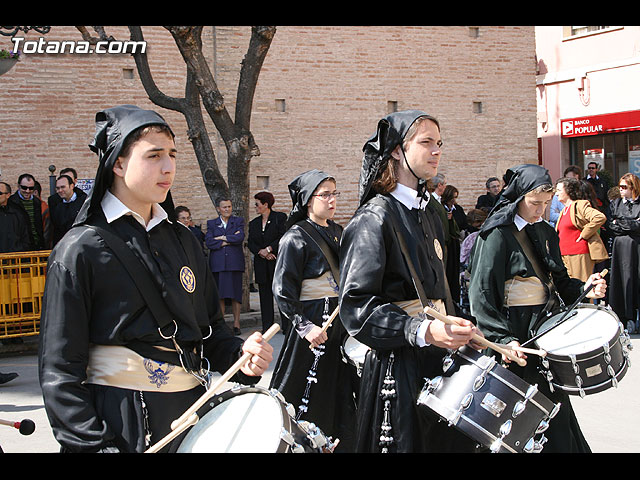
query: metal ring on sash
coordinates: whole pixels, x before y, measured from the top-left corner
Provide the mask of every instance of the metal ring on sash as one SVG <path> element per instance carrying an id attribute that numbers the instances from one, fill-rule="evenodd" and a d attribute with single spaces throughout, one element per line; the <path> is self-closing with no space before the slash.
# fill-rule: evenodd
<path id="1" fill-rule="evenodd" d="M 205 388 L 209 388 L 211 381 L 210 362 L 204 357 L 202 347 L 200 348 L 200 352 L 198 365 L 195 364 L 195 359 L 197 352 L 186 352 L 181 348 L 176 339 L 176 335 L 178 330 L 178 326 L 176 321 L 172 320 L 175 327 L 173 334 L 169 336 L 164 335 L 160 327 L 158 327 L 159 334 L 163 339 L 172 341 L 175 347 L 181 365 L 184 371 L 194 376 Z M 203 338 L 208 338 L 212 333 L 212 329 L 209 325 L 210 330 L 209 335 Z M 203 368 L 204 361 L 208 367 Z"/>

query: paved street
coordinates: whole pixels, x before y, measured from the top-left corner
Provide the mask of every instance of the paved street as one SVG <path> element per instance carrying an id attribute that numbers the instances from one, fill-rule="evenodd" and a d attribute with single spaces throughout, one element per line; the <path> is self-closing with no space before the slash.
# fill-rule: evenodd
<path id="1" fill-rule="evenodd" d="M 584 398 L 572 397 L 572 402 L 581 426 L 594 453 L 640 453 L 640 447 L 640 345 L 640 335 L 632 335 L 632 342 L 635 347 L 631 354 L 632 366 L 616 389 L 611 389 Z M 42 398 L 37 379 L 37 356 L 32 354 L 0 357 L 0 372 L 16 372 L 21 376 L 5 385 L 0 385 L 0 419 L 14 421 L 31 418 L 36 424 L 36 430 L 31 436 L 23 436 L 16 429 L 0 425 L 0 445 L 5 453 L 54 453 L 58 451 L 58 444 L 54 439 L 44 410 Z M 278 332 L 271 342 L 278 355 L 284 336 Z M 247 336 L 253 330 L 259 328 L 256 320 L 255 327 L 248 326 L 243 327 L 243 336 Z M 272 373 L 268 372 L 258 385 L 267 387 Z"/>

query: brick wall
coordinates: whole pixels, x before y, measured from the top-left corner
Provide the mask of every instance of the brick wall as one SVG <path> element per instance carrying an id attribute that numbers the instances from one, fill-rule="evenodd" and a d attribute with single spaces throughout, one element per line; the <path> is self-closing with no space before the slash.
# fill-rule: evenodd
<path id="1" fill-rule="evenodd" d="M 387 113 L 389 102 L 397 102 L 398 109 L 420 108 L 437 117 L 441 123 L 444 148 L 440 171 L 460 190 L 459 202 L 467 211 L 483 191 L 487 176 L 501 176 L 510 165 L 537 162 L 534 27 L 479 27 L 475 37 L 467 26 L 407 27 L 279 26 L 263 68 L 256 93 L 251 127 L 262 154 L 251 162 L 252 195 L 258 191 L 258 176 L 269 176 L 269 188 L 276 197 L 276 209 L 287 212 L 290 206 L 286 185 L 299 173 L 317 167 L 336 175 L 341 193 L 337 220 L 344 225 L 355 209 L 362 145 L 374 131 L 377 120 Z M 215 216 L 186 133 L 186 125 L 180 114 L 158 108 L 149 101 L 139 81 L 131 55 L 72 55 L 30 54 L 0 79 L 0 157 L 1 179 L 15 187 L 19 173 L 32 172 L 48 192 L 48 165 L 76 167 L 81 178 L 93 177 L 98 159 L 86 147 L 93 137 L 95 112 L 113 105 L 129 103 L 158 110 L 176 130 L 180 161 L 173 193 L 176 204 L 188 204 L 198 224 Z M 251 32 L 248 27 L 207 27 L 203 35 L 204 48 L 232 116 L 240 64 Z M 143 27 L 151 65 L 158 87 L 168 95 L 183 96 L 185 67 L 170 34 L 160 27 Z M 46 40 L 81 39 L 75 27 L 54 27 Z M 208 127 L 223 174 L 226 170 L 226 151 L 210 121 Z M 119 39 L 129 39 L 125 27 L 108 27 L 107 32 Z M 0 36 L 0 47 L 11 48 L 10 39 Z M 474 113 L 474 102 L 482 102 L 482 113 Z M 37 40 L 41 35 L 29 33 L 24 38 Z M 126 78 L 132 69 L 134 78 Z"/>

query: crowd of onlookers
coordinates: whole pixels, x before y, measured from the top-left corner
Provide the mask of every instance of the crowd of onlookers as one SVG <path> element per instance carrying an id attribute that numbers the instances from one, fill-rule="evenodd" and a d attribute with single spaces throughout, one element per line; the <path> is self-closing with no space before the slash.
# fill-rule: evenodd
<path id="1" fill-rule="evenodd" d="M 72 168 L 64 168 L 55 182 L 55 194 L 43 199 L 41 185 L 32 174 L 26 173 L 20 175 L 14 189 L 10 183 L 0 180 L 0 253 L 51 250 L 71 227 L 87 195 L 84 191 L 77 187 L 77 171 Z"/>
<path id="2" fill-rule="evenodd" d="M 595 162 L 590 162 L 585 175 L 576 165 L 569 166 L 556 184 L 556 191 L 545 219 L 558 231 L 562 254 L 570 276 L 586 280 L 591 273 L 607 268 L 613 270 L 607 299 L 630 332 L 639 331 L 638 306 L 640 275 L 638 264 L 638 240 L 640 236 L 640 182 L 634 174 L 626 174 L 612 187 Z M 234 332 L 240 333 L 239 320 L 243 286 L 242 276 L 246 270 L 244 248 L 248 248 L 254 259 L 248 270 L 251 274 L 250 287 L 259 291 L 264 330 L 273 323 L 274 310 L 271 286 L 279 241 L 285 230 L 286 214 L 272 210 L 275 199 L 270 192 L 260 192 L 254 197 L 257 216 L 250 222 L 246 239 L 244 219 L 234 215 L 231 199 L 221 198 L 216 201 L 217 218 L 206 221 L 206 234 L 200 226 L 194 225 L 188 207 L 176 207 L 177 219 L 192 230 L 200 241 L 220 290 L 221 302 L 231 304 L 234 321 Z M 39 182 L 30 173 L 19 175 L 15 191 L 8 182 L 0 182 L 0 253 L 43 250 L 52 249 L 72 225 L 86 197 L 86 193 L 76 186 L 78 173 L 72 168 L 64 168 L 55 183 L 56 193 L 45 199 Z M 478 197 L 475 206 L 467 212 L 457 203 L 459 192 L 455 186 L 448 184 L 444 175 L 438 174 L 426 184 L 434 200 L 445 230 L 444 258 L 451 291 L 462 315 L 470 313 L 466 291 L 467 276 L 465 272 L 478 231 L 500 197 L 505 181 L 493 176 L 485 181 L 486 192 Z"/>

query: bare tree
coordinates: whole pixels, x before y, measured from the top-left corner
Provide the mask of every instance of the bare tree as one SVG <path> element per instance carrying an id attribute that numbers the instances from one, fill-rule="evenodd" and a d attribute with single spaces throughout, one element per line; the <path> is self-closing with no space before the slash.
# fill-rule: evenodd
<path id="1" fill-rule="evenodd" d="M 167 26 L 187 66 L 184 98 L 171 97 L 160 91 L 153 78 L 145 52 L 133 53 L 139 75 L 145 90 L 151 101 L 158 106 L 182 113 L 186 119 L 189 139 L 193 146 L 207 191 L 213 202 L 219 195 L 230 195 L 236 215 L 244 217 L 247 226 L 249 218 L 249 179 L 251 158 L 261 153 L 250 130 L 251 111 L 258 77 L 276 31 L 274 26 L 252 26 L 249 45 L 242 63 L 237 91 L 234 118 L 229 112 L 202 51 L 202 26 Z M 202 114 L 202 105 L 206 111 L 224 142 L 227 152 L 227 183 L 221 174 Z M 98 37 L 92 36 L 87 27 L 77 26 L 84 40 L 94 43 L 101 41 L 115 41 L 114 37 L 108 35 L 102 26 L 91 27 Z M 144 41 L 141 26 L 129 26 L 131 41 Z"/>

